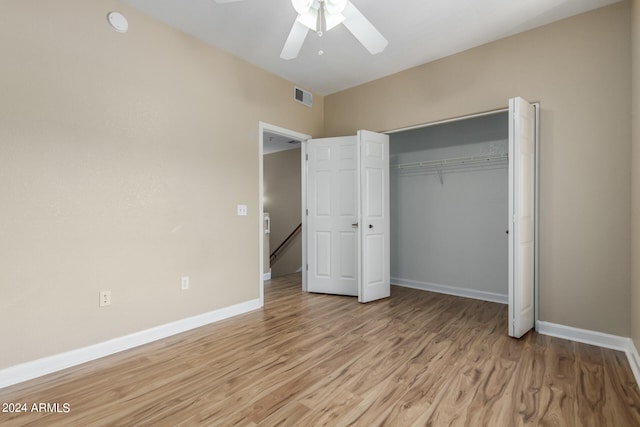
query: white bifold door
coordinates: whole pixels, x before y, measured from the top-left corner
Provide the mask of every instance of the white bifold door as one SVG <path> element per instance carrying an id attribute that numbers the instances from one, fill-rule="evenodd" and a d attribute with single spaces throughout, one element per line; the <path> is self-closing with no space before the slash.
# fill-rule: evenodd
<path id="1" fill-rule="evenodd" d="M 303 224 L 306 270 L 303 276 L 305 289 L 310 292 L 357 296 L 360 302 L 368 302 L 390 296 L 389 187 L 389 135 L 359 130 L 356 136 L 316 139 L 306 140 L 304 161 L 305 205 L 303 209 Z"/>
<path id="2" fill-rule="evenodd" d="M 509 326 L 509 335 L 518 338 L 534 327 L 535 315 L 535 220 L 536 210 L 535 205 L 536 189 L 536 136 L 537 128 L 535 107 L 521 98 L 512 98 L 509 105 L 509 234 L 508 242 L 509 258 L 508 268 Z"/>

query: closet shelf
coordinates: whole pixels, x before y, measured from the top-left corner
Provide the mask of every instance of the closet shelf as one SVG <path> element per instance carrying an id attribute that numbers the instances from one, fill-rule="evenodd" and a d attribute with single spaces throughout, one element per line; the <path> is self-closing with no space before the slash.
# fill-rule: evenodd
<path id="1" fill-rule="evenodd" d="M 390 165 L 390 169 L 395 169 L 401 171 L 410 171 L 419 170 L 427 172 L 428 171 L 441 171 L 445 169 L 453 168 L 457 169 L 464 168 L 474 168 L 488 166 L 496 166 L 504 164 L 508 161 L 508 154 L 504 153 L 502 154 L 496 154 L 481 156 L 464 157 L 456 158 L 406 163 Z"/>

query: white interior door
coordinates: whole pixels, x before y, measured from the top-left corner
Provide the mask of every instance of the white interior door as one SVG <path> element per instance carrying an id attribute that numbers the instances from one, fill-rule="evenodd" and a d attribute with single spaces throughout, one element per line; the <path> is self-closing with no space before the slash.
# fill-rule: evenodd
<path id="1" fill-rule="evenodd" d="M 362 130 L 357 132 L 360 151 L 360 215 L 361 219 L 360 238 L 360 248 L 359 252 L 361 269 L 359 296 L 359 302 L 368 302 L 390 296 L 390 243 L 389 239 L 390 231 L 389 184 L 389 135 L 381 134 Z"/>
<path id="2" fill-rule="evenodd" d="M 306 220 L 307 248 L 307 291 L 311 292 L 358 296 L 358 166 L 357 143 L 356 136 L 348 137 L 313 139 L 306 141 L 306 152 L 308 156 L 306 167 L 306 188 L 307 210 Z"/>
<path id="3" fill-rule="evenodd" d="M 535 146 L 536 118 L 534 106 L 521 98 L 512 98 L 509 104 L 509 212 L 510 216 L 509 237 L 509 335 L 518 338 L 534 327 L 535 233 L 535 173 L 536 169 Z"/>
<path id="4" fill-rule="evenodd" d="M 305 174 L 306 203 L 305 216 L 306 290 L 311 292 L 358 296 L 359 302 L 368 302 L 390 296 L 389 188 L 389 139 L 387 135 L 360 130 L 357 136 L 308 140 L 305 144 L 306 157 Z"/>

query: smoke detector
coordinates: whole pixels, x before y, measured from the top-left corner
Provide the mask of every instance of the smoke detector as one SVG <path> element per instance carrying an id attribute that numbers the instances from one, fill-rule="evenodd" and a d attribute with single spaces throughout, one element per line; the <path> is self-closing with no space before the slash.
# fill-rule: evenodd
<path id="1" fill-rule="evenodd" d="M 114 30 L 118 32 L 123 33 L 127 32 L 128 28 L 128 22 L 125 16 L 118 12 L 112 11 L 107 14 L 107 19 L 109 23 Z"/>

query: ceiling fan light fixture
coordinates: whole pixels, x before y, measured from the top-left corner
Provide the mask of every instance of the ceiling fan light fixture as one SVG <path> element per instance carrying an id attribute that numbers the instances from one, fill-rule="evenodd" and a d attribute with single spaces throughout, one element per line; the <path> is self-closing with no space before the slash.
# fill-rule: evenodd
<path id="1" fill-rule="evenodd" d="M 291 0 L 293 6 L 296 11 L 299 15 L 305 15 L 311 9 L 313 5 L 316 0 Z"/>
<path id="2" fill-rule="evenodd" d="M 326 15 L 340 15 L 344 10 L 347 4 L 347 0 L 323 0 L 324 8 Z"/>
<path id="3" fill-rule="evenodd" d="M 283 47 L 280 58 L 288 60 L 296 58 L 308 33 L 309 29 L 313 30 L 320 38 L 325 30 L 329 30 L 342 23 L 365 48 L 373 55 L 383 51 L 389 43 L 384 37 L 358 9 L 348 0 L 291 0 L 294 8 L 299 13 L 291 29 Z M 324 53 L 322 48 L 318 52 L 319 56 Z"/>
<path id="4" fill-rule="evenodd" d="M 304 14 L 299 14 L 296 20 L 311 30 L 316 31 L 317 27 L 318 17 L 318 9 L 311 8 Z"/>
<path id="5" fill-rule="evenodd" d="M 325 25 L 326 31 L 328 31 L 340 24 L 345 20 L 345 16 L 340 13 L 338 14 L 325 14 Z"/>

